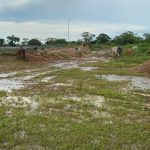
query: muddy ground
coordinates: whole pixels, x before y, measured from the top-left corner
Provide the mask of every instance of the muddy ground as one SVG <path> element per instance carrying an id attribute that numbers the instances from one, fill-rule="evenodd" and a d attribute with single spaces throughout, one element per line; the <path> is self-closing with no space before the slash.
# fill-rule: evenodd
<path id="1" fill-rule="evenodd" d="M 1 56 L 0 71 L 0 117 L 1 121 L 0 126 L 0 148 L 3 149 L 91 149 L 149 149 L 150 145 L 149 136 L 149 129 L 150 113 L 149 109 L 150 97 L 150 78 L 145 74 L 137 73 L 129 69 L 139 65 L 139 62 L 135 62 L 136 56 L 131 57 L 125 56 L 113 59 L 110 50 L 103 50 L 98 52 L 92 52 L 81 58 L 74 57 L 68 60 L 46 61 L 37 61 L 33 62 L 19 60 L 14 57 Z"/>

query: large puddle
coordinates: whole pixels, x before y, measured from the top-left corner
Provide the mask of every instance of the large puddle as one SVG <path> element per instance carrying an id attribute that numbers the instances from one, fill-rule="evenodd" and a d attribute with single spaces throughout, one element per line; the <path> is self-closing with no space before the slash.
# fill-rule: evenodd
<path id="1" fill-rule="evenodd" d="M 100 56 L 102 57 L 96 57 L 84 58 L 84 61 L 91 62 L 95 62 L 99 61 L 107 63 L 110 62 L 111 58 L 109 56 L 108 58 L 104 57 Z"/>
<path id="2" fill-rule="evenodd" d="M 136 89 L 143 90 L 150 89 L 150 78 L 143 77 L 129 76 L 112 75 L 100 75 L 102 76 L 97 75 L 97 77 L 103 79 L 103 80 L 114 81 L 129 81 L 131 85 L 131 87 L 135 88 Z"/>
<path id="3" fill-rule="evenodd" d="M 95 67 L 81 67 L 80 65 L 91 61 L 92 60 L 99 60 L 95 57 L 90 57 L 92 58 L 87 58 L 87 60 L 85 59 L 78 61 L 62 62 L 53 64 L 46 68 L 46 70 L 41 70 L 44 68 L 34 69 L 27 69 L 20 71 L 22 72 L 17 72 L 1 73 L 0 76 L 0 90 L 6 91 L 7 92 L 11 92 L 14 90 L 18 90 L 25 87 L 25 86 L 30 85 L 27 81 L 31 80 L 33 81 L 36 77 L 44 75 L 57 71 L 66 69 L 70 69 L 77 68 L 83 71 L 90 71 L 98 69 Z M 46 76 L 48 77 L 43 77 L 41 80 L 41 82 L 48 82 L 56 77 L 54 76 Z M 65 86 L 71 86 L 71 84 L 56 83 L 52 85 L 52 87 Z M 18 74 L 20 76 L 15 76 Z M 57 68 L 52 68 L 55 67 Z M 36 71 L 38 72 L 35 72 Z M 37 83 L 38 85 L 38 82 Z"/>
<path id="4" fill-rule="evenodd" d="M 19 80 L 4 79 L 0 80 L 0 90 L 4 91 L 11 92 L 14 90 L 17 90 L 23 88 L 25 86 L 23 82 Z"/>
<path id="5" fill-rule="evenodd" d="M 14 75 L 18 74 L 16 72 L 4 73 L 0 74 L 0 90 L 8 92 L 12 92 L 14 90 L 18 90 L 25 87 L 26 86 L 33 84 L 33 79 L 36 77 L 43 75 L 45 75 L 52 72 L 57 71 L 56 68 L 55 70 L 45 71 L 44 72 L 42 71 L 38 73 L 32 73 L 32 70 L 31 70 L 27 73 L 29 74 L 25 76 L 21 76 L 17 77 Z M 42 82 L 47 82 L 55 77 L 46 77 L 44 78 L 43 78 Z M 23 70 L 22 73 L 24 75 L 24 72 L 25 74 L 27 70 Z M 32 83 L 29 83 L 28 80 L 32 80 Z M 37 84 L 39 83 L 37 82 L 36 82 Z"/>
<path id="6" fill-rule="evenodd" d="M 78 68 L 79 67 L 79 63 L 75 61 L 73 62 L 65 62 L 54 64 L 51 66 L 63 69 L 67 69 Z"/>
<path id="7" fill-rule="evenodd" d="M 0 78 L 3 78 L 12 77 L 17 74 L 15 73 L 17 72 L 11 72 L 9 73 L 4 73 L 0 74 Z"/>
<path id="8" fill-rule="evenodd" d="M 64 63 L 58 63 L 51 66 L 56 67 L 62 69 L 62 70 L 64 69 L 68 70 L 66 69 L 72 69 L 77 68 L 83 71 L 90 71 L 98 69 L 97 67 L 80 67 L 80 65 L 85 63 L 86 62 L 81 62 L 74 61 L 66 63 L 62 62 Z"/>

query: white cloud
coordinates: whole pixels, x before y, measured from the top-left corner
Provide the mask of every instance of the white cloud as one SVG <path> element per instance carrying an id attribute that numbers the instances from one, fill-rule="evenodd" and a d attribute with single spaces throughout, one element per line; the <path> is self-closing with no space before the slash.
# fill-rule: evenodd
<path id="1" fill-rule="evenodd" d="M 32 0 L 0 0 L 0 13 L 6 12 L 12 10 L 20 9 L 36 1 Z"/>
<path id="2" fill-rule="evenodd" d="M 8 35 L 12 35 L 13 34 L 20 37 L 21 38 L 27 37 L 30 38 L 41 38 L 44 40 L 45 38 L 52 37 L 63 38 L 67 38 L 67 22 L 55 23 L 57 24 L 52 23 L 48 23 L 32 22 L 24 22 L 20 23 L 12 22 L 0 21 L 0 26 L 1 32 L 0 36 L 5 37 L 5 39 Z M 85 31 L 93 33 L 97 35 L 101 33 L 105 33 L 111 35 L 109 36 L 115 35 L 118 33 L 120 34 L 121 32 L 130 31 L 139 32 L 143 31 L 147 29 L 146 27 L 137 25 L 119 24 L 98 23 L 97 24 L 91 23 L 74 23 L 72 20 L 70 23 L 70 32 L 71 40 L 76 40 L 80 38 L 80 34 Z"/>

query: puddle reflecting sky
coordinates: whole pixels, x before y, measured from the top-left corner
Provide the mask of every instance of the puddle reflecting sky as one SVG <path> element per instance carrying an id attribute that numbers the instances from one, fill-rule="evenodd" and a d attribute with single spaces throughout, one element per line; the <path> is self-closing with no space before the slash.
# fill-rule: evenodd
<path id="1" fill-rule="evenodd" d="M 3 80 L 0 80 L 0 90 L 7 91 L 7 92 L 11 92 L 12 90 L 16 90 L 24 87 L 24 83 L 22 81 L 18 80 L 5 79 L 1 79 Z"/>
<path id="2" fill-rule="evenodd" d="M 143 90 L 148 89 L 150 89 L 150 78 L 143 77 L 129 76 L 112 75 L 102 75 L 100 76 L 95 76 L 97 77 L 105 80 L 112 81 L 121 81 L 125 80 L 131 82 L 131 84 L 134 88 Z"/>

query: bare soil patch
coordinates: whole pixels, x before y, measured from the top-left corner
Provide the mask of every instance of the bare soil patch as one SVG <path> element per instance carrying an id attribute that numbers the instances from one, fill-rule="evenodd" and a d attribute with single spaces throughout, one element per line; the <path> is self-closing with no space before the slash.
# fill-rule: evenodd
<path id="1" fill-rule="evenodd" d="M 52 61 L 63 60 L 70 59 L 76 57 L 75 48 L 61 48 L 57 49 L 53 48 L 49 48 L 49 49 L 42 50 L 28 51 L 27 50 L 26 56 L 26 60 L 31 61 Z M 82 57 L 85 57 L 86 54 L 89 53 L 89 48 L 87 47 L 83 47 L 82 50 Z"/>
<path id="2" fill-rule="evenodd" d="M 134 68 L 134 70 L 140 73 L 146 73 L 150 75 L 150 60 Z"/>

